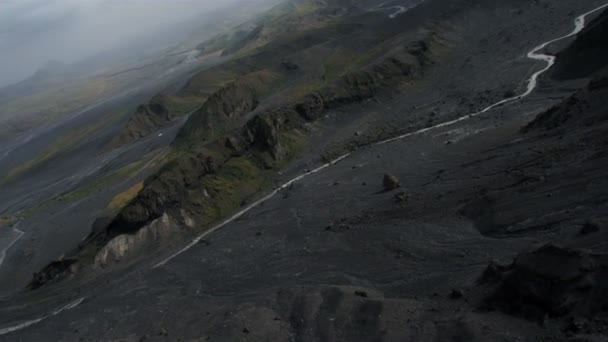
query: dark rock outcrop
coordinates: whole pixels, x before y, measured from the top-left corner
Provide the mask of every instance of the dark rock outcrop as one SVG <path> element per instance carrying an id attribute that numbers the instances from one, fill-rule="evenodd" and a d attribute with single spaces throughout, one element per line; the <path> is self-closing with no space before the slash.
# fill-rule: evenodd
<path id="1" fill-rule="evenodd" d="M 194 113 L 186 123 L 176 139 L 176 143 L 180 144 L 189 143 L 193 141 L 209 141 L 228 128 L 244 115 L 250 112 L 256 108 L 259 102 L 258 97 L 258 93 L 253 86 L 244 81 L 235 81 L 212 95 L 208 99 L 201 109 Z"/>
<path id="2" fill-rule="evenodd" d="M 52 262 L 40 271 L 34 274 L 32 282 L 29 284 L 29 288 L 36 289 L 53 282 L 59 279 L 61 279 L 74 272 L 76 270 L 74 269 L 77 260 L 73 259 L 60 259 Z"/>
<path id="3" fill-rule="evenodd" d="M 560 247 L 553 245 L 545 245 L 536 251 L 519 254 L 511 265 L 499 267 L 493 264 L 485 271 L 482 281 L 488 283 L 495 283 L 497 287 L 496 291 L 485 300 L 485 304 L 488 308 L 500 310 L 510 314 L 520 315 L 533 320 L 541 320 L 547 315 L 553 317 L 573 314 L 587 316 L 606 309 L 608 304 L 608 289 L 606 285 L 608 280 L 608 255 L 594 255 L 587 252 Z"/>
<path id="4" fill-rule="evenodd" d="M 117 146 L 123 144 L 138 140 L 148 135 L 158 129 L 166 126 L 178 117 L 168 109 L 165 103 L 166 99 L 164 96 L 158 95 L 150 100 L 147 104 L 140 105 L 128 121 L 126 126 L 118 136 L 114 139 L 113 144 Z"/>
<path id="5" fill-rule="evenodd" d="M 579 91 L 562 102 L 541 114 L 534 120 L 522 129 L 525 133 L 537 131 L 543 131 L 557 129 L 561 131 L 585 127 L 596 126 L 603 123 L 608 122 L 608 111 L 606 110 L 605 101 L 608 95 L 608 69 L 601 72 L 590 82 L 587 87 Z"/>
<path id="6" fill-rule="evenodd" d="M 396 189 L 400 187 L 400 183 L 399 179 L 395 176 L 390 174 L 385 174 L 383 178 L 383 187 L 385 191 L 391 191 Z"/>

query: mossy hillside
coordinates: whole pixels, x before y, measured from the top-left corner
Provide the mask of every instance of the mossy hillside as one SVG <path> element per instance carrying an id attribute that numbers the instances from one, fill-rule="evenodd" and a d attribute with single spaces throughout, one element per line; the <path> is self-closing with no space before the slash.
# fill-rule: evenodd
<path id="1" fill-rule="evenodd" d="M 278 170 L 287 162 L 296 156 L 306 143 L 305 126 L 319 119 L 327 109 L 373 97 L 382 87 L 395 86 L 404 80 L 408 81 L 416 76 L 420 65 L 415 63 L 415 59 L 408 63 L 396 58 L 388 58 L 382 62 L 364 69 L 345 74 L 332 84 L 306 96 L 302 100 L 292 104 L 262 113 L 249 120 L 241 130 L 236 130 L 209 143 L 202 139 L 194 139 L 192 135 L 188 136 L 189 148 L 182 150 L 180 155 L 162 169 L 158 174 L 146 181 L 146 186 L 132 203 L 123 209 L 109 229 L 112 235 L 134 231 L 166 212 L 177 218 L 181 217 L 181 211 L 186 210 L 188 215 L 205 224 L 213 221 L 235 208 L 245 198 L 264 188 L 265 180 L 272 175 L 265 170 Z M 236 156 L 238 163 L 230 162 Z"/>
<path id="2" fill-rule="evenodd" d="M 355 46 L 343 38 L 358 33 L 365 20 L 377 20 L 376 16 L 364 16 L 351 21 L 334 18 L 335 22 L 323 28 L 292 33 L 229 61 L 213 72 L 217 75 L 220 69 L 225 74 L 235 78 L 209 97 L 203 108 L 192 116 L 175 141 L 171 161 L 144 183 L 144 188 L 121 210 L 113 221 L 94 238 L 102 245 L 117 235 L 134 233 L 154 220 L 167 213 L 172 219 L 199 231 L 229 215 L 259 192 L 269 188 L 277 171 L 300 154 L 307 144 L 309 130 L 328 110 L 363 101 L 386 91 L 399 91 L 421 75 L 429 64 L 429 46 L 424 44 L 413 46 L 402 42 L 388 53 L 380 49 Z M 303 51 L 319 51 L 319 45 L 328 51 L 331 58 L 314 66 L 320 66 L 322 72 L 315 74 L 318 79 L 303 77 L 301 82 L 291 77 L 310 65 L 296 60 Z M 267 102 L 263 108 L 258 108 L 256 102 L 264 98 L 264 93 L 287 93 L 297 87 L 299 93 L 286 103 Z M 206 115 L 213 111 L 217 114 L 228 114 L 229 121 L 215 120 L 210 123 L 229 124 L 222 126 L 204 127 L 213 116 Z M 187 86 L 189 92 L 194 93 L 193 84 L 205 78 L 208 71 L 198 75 Z M 300 64 L 295 71 L 281 65 L 286 58 Z M 243 123 L 253 110 L 260 113 Z M 285 77 L 291 81 L 283 88 Z M 275 73 L 280 74 L 278 78 L 267 76 Z M 388 40 L 379 44 L 390 44 Z"/>
<path id="3" fill-rule="evenodd" d="M 200 145 L 187 152 L 182 150 L 175 150 L 173 158 L 153 176 L 146 180 L 143 189 L 127 206 L 123 208 L 105 232 L 105 240 L 117 235 L 136 231 L 146 224 L 166 213 L 178 220 L 185 220 L 184 214 L 197 223 L 197 229 L 201 229 L 229 214 L 255 194 L 269 187 L 276 171 L 300 153 L 306 144 L 306 136 L 302 126 L 306 121 L 293 110 L 281 109 L 260 114 L 252 119 L 242 128 L 234 130 L 210 143 Z"/>
<path id="4" fill-rule="evenodd" d="M 121 209 L 125 206 L 136 197 L 138 193 L 142 190 L 144 186 L 144 182 L 138 182 L 130 187 L 126 190 L 120 193 L 113 197 L 109 204 L 108 203 L 107 209 L 114 213 Z"/>
<path id="5" fill-rule="evenodd" d="M 165 97 L 165 104 L 168 109 L 176 116 L 181 116 L 189 113 L 201 106 L 204 103 L 205 99 L 193 96 L 179 96 L 171 95 Z"/>
<path id="6" fill-rule="evenodd" d="M 203 142 L 212 141 L 237 125 L 244 116 L 255 109 L 263 99 L 286 85 L 284 75 L 267 69 L 262 69 L 250 73 L 229 84 L 211 96 L 200 109 L 191 116 L 177 136 L 174 145 L 183 148 L 189 148 L 193 145 L 199 145 Z"/>
<path id="7" fill-rule="evenodd" d="M 168 110 L 157 113 L 152 110 L 138 110 L 114 145 L 119 145 L 141 138 L 160 126 L 164 125 L 177 115 L 173 112 L 183 112 L 187 110 L 174 110 L 168 100 L 177 102 L 175 107 L 182 107 L 180 101 L 203 103 L 202 108 L 193 115 L 178 138 L 176 146 L 189 146 L 188 140 L 197 139 L 212 140 L 233 127 L 239 117 L 256 108 L 257 104 L 269 95 L 296 87 L 303 82 L 297 79 L 298 73 L 286 69 L 283 62 L 291 56 L 298 56 L 315 47 L 333 41 L 341 41 L 341 37 L 349 35 L 362 27 L 362 23 L 371 20 L 372 16 L 361 16 L 354 19 L 346 19 L 334 14 L 323 14 L 323 25 L 298 26 L 291 29 L 281 28 L 280 33 L 272 38 L 267 44 L 242 50 L 234 55 L 231 60 L 220 65 L 203 71 L 196 75 L 175 95 L 164 100 L 163 104 Z M 361 61 L 360 56 L 354 55 L 354 50 L 337 51 L 327 65 L 327 73 L 317 82 L 312 81 L 313 87 L 302 86 L 299 88 L 309 91 L 329 82 L 340 76 Z M 309 12 L 319 10 L 319 4 L 315 2 L 300 1 L 284 5 L 292 11 L 286 16 L 270 16 L 264 20 L 264 25 L 272 27 L 279 22 L 292 20 L 300 14 L 308 18 Z M 309 60 L 300 60 L 301 63 L 310 64 Z M 348 58 L 356 58 L 349 63 Z M 320 62 L 313 59 L 313 64 Z M 296 89 L 295 93 L 303 93 Z M 146 105 L 144 109 L 152 106 Z"/>
<path id="8" fill-rule="evenodd" d="M 254 159 L 247 156 L 232 158 L 225 163 L 217 173 L 204 178 L 202 182 L 203 192 L 195 193 L 191 199 L 192 203 L 201 208 L 201 212 L 191 213 L 199 218 L 199 224 L 204 227 L 227 216 L 244 203 L 246 199 L 270 185 L 271 176 L 270 171 L 265 169 L 258 163 Z"/>

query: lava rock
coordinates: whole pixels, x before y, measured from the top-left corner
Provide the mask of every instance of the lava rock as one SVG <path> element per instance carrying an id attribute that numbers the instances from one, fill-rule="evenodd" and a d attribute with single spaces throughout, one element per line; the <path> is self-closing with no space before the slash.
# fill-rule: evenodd
<path id="1" fill-rule="evenodd" d="M 601 231 L 600 230 L 600 223 L 595 221 L 587 221 L 583 226 L 580 231 L 580 235 L 587 235 Z"/>
<path id="2" fill-rule="evenodd" d="M 34 290 L 39 288 L 47 284 L 52 283 L 57 280 L 65 278 L 67 276 L 76 272 L 77 264 L 77 259 L 60 259 L 52 262 L 39 272 L 35 273 L 31 282 L 28 287 Z"/>
<path id="3" fill-rule="evenodd" d="M 450 298 L 453 299 L 459 299 L 463 297 L 464 295 L 464 294 L 463 290 L 459 289 L 453 289 L 450 294 Z"/>
<path id="4" fill-rule="evenodd" d="M 400 183 L 399 179 L 395 176 L 390 174 L 385 174 L 383 180 L 383 186 L 385 191 L 391 191 L 396 189 L 400 187 Z"/>
<path id="5" fill-rule="evenodd" d="M 288 71 L 292 71 L 300 69 L 298 68 L 300 67 L 296 64 L 288 61 L 284 61 L 280 64 L 282 64 L 284 68 Z"/>
<path id="6" fill-rule="evenodd" d="M 361 297 L 363 298 L 367 298 L 368 296 L 367 292 L 359 290 L 358 290 L 354 292 L 355 296 Z"/>
<path id="7" fill-rule="evenodd" d="M 407 202 L 408 198 L 408 196 L 406 192 L 400 192 L 394 196 L 396 204 L 397 203 L 403 203 Z"/>
<path id="8" fill-rule="evenodd" d="M 554 317 L 572 314 L 591 315 L 605 308 L 608 303 L 607 289 L 604 285 L 608 279 L 608 275 L 605 270 L 608 265 L 608 255 L 595 255 L 584 251 L 564 248 L 550 244 L 544 246 L 537 250 L 519 254 L 511 265 L 504 267 L 492 265 L 484 273 L 484 278 L 496 281 L 498 285 L 496 291 L 485 299 L 485 304 L 491 309 L 497 309 L 509 314 L 519 315 L 532 320 L 541 321 L 545 316 Z"/>

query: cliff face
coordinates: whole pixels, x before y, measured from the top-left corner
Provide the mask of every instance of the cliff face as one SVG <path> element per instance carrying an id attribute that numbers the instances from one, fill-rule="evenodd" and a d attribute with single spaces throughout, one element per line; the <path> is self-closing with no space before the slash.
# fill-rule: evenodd
<path id="1" fill-rule="evenodd" d="M 175 142 L 176 145 L 200 144 L 211 141 L 221 135 L 226 131 L 234 128 L 241 120 L 243 116 L 257 108 L 259 103 L 267 94 L 282 78 L 280 74 L 267 70 L 259 70 L 245 75 L 230 83 L 210 96 L 202 107 L 191 116 L 178 135 Z"/>
<path id="2" fill-rule="evenodd" d="M 191 97 L 181 97 L 160 95 L 156 95 L 147 103 L 140 105 L 131 116 L 125 126 L 120 132 L 110 143 L 111 148 L 117 147 L 132 143 L 170 125 L 176 120 L 184 115 L 186 115 L 200 105 L 202 99 Z"/>

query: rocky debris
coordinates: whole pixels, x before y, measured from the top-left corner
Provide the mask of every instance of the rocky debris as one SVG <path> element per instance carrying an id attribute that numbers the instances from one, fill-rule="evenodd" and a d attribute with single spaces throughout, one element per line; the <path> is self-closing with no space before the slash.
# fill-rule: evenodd
<path id="1" fill-rule="evenodd" d="M 394 199 L 395 197 L 395 202 L 401 204 L 407 202 L 407 201 L 409 197 L 406 192 L 400 192 L 397 194 L 395 194 Z"/>
<path id="2" fill-rule="evenodd" d="M 400 183 L 399 179 L 395 176 L 390 174 L 385 174 L 383 178 L 383 187 L 385 191 L 391 191 L 396 189 L 400 187 Z"/>
<path id="3" fill-rule="evenodd" d="M 179 116 L 167 109 L 166 102 L 166 97 L 161 95 L 155 95 L 148 103 L 140 105 L 135 112 L 130 118 L 125 127 L 113 140 L 111 144 L 114 146 L 119 146 L 142 138 L 150 134 L 160 128 L 165 127 L 174 121 Z"/>
<path id="4" fill-rule="evenodd" d="M 485 270 L 482 280 L 487 283 L 493 283 L 497 286 L 495 291 L 485 299 L 484 305 L 488 308 L 501 310 L 508 314 L 519 315 L 529 319 L 540 321 L 546 316 L 555 317 L 573 314 L 585 316 L 590 316 L 600 311 L 606 311 L 608 307 L 608 290 L 606 286 L 608 279 L 608 273 L 605 269 L 608 265 L 608 255 L 594 255 L 584 251 L 564 248 L 549 244 L 534 251 L 519 254 L 510 266 L 498 266 L 493 263 Z"/>
<path id="5" fill-rule="evenodd" d="M 296 104 L 295 109 L 298 113 L 308 121 L 313 121 L 319 118 L 324 111 L 326 107 L 324 97 L 319 93 L 312 93 L 304 98 L 303 102 Z"/>
<path id="6" fill-rule="evenodd" d="M 225 143 L 225 147 L 231 150 L 232 151 L 234 156 L 238 156 L 242 154 L 244 147 L 242 143 L 237 137 L 233 136 L 230 136 L 226 138 Z"/>
<path id="7" fill-rule="evenodd" d="M 36 289 L 53 282 L 75 272 L 76 265 L 77 259 L 61 259 L 52 262 L 43 269 L 33 275 L 33 281 L 27 286 L 31 289 Z"/>
<path id="8" fill-rule="evenodd" d="M 256 88 L 246 80 L 236 80 L 210 96 L 201 109 L 194 113 L 192 115 L 180 131 L 175 142 L 179 145 L 189 144 L 193 141 L 209 141 L 221 134 L 223 131 L 227 130 L 244 115 L 255 109 L 259 103 L 259 96 Z"/>
<path id="9" fill-rule="evenodd" d="M 245 134 L 251 144 L 264 151 L 268 151 L 275 161 L 280 161 L 283 155 L 284 150 L 278 133 L 282 130 L 284 122 L 284 116 L 277 113 L 272 112 L 262 114 L 255 117 L 247 123 L 245 130 Z"/>
<path id="10" fill-rule="evenodd" d="M 367 292 L 359 290 L 357 290 L 354 292 L 355 296 L 356 296 L 364 298 L 367 298 L 368 296 Z"/>
<path id="11" fill-rule="evenodd" d="M 463 297 L 464 295 L 464 291 L 461 289 L 453 289 L 450 294 L 450 298 L 453 299 L 459 299 Z"/>
<path id="12" fill-rule="evenodd" d="M 282 61 L 282 66 L 288 71 L 294 71 L 299 69 L 299 67 L 297 64 L 287 61 Z"/>

